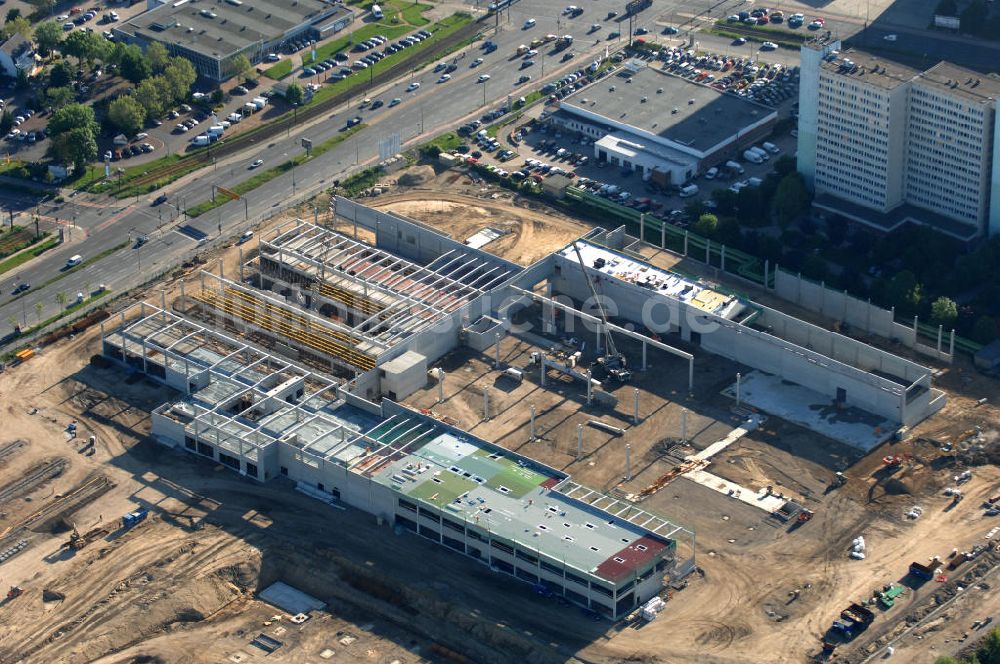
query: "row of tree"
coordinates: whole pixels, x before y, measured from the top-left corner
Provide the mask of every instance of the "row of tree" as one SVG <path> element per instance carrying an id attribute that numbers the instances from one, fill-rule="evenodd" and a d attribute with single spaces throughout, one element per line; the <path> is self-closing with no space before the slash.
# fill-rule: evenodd
<path id="1" fill-rule="evenodd" d="M 147 118 L 159 118 L 165 115 L 172 106 L 186 98 L 197 77 L 196 71 L 188 60 L 180 57 L 169 57 L 164 47 L 157 43 L 153 43 L 148 47 L 143 61 L 148 63 L 150 73 L 141 79 L 133 94 L 119 97 L 111 102 L 108 107 L 108 121 L 127 134 L 133 134 L 144 125 Z"/>

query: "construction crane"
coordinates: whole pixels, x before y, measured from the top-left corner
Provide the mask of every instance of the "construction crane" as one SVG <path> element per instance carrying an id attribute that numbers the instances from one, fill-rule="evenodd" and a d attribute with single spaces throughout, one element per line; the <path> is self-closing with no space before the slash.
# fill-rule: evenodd
<path id="1" fill-rule="evenodd" d="M 573 241 L 572 246 L 579 262 L 584 278 L 588 286 L 598 311 L 601 322 L 601 331 L 605 344 L 605 353 L 599 356 L 591 366 L 592 373 L 596 373 L 599 380 L 608 375 L 620 382 L 628 382 L 631 378 L 631 373 L 627 367 L 627 358 L 619 352 L 615 344 L 610 330 L 608 318 L 600 297 L 587 271 L 586 266 L 577 243 Z"/>

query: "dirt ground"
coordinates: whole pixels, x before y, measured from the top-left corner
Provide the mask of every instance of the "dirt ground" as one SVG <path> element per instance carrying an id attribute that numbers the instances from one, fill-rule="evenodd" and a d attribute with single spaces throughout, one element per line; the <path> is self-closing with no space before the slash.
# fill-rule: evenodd
<path id="1" fill-rule="evenodd" d="M 588 226 L 578 221 L 537 209 L 538 205 L 513 198 L 511 193 L 495 193 L 496 198 L 478 198 L 466 195 L 435 193 L 431 199 L 424 192 L 409 192 L 379 197 L 372 202 L 372 206 L 420 221 L 444 230 L 455 240 L 462 241 L 488 226 L 506 233 L 482 248 L 488 252 L 524 266 L 528 265 L 563 247 L 589 230 Z"/>
<path id="2" fill-rule="evenodd" d="M 908 591 L 854 642 L 839 645 L 831 660 L 861 663 L 893 643 L 901 662 L 930 662 L 939 654 L 958 652 L 980 634 L 971 623 L 1000 612 L 994 553 L 964 564 L 940 582 L 914 583 L 906 574 L 909 563 L 973 549 L 999 521 L 984 516 L 980 503 L 1000 488 L 1000 468 L 982 462 L 997 445 L 1000 411 L 981 397 L 997 395 L 996 383 L 970 369 L 965 361 L 940 369 L 935 384 L 951 393 L 948 406 L 905 439 L 865 455 L 774 417 L 714 458 L 708 471 L 755 490 L 770 485 L 816 512 L 812 521 L 793 526 L 684 477 L 674 479 L 640 505 L 697 531 L 698 568 L 656 621 L 645 625 L 594 623 L 473 562 L 414 536 L 397 536 L 362 512 L 329 508 L 302 495 L 281 479 L 261 486 L 193 456 L 168 450 L 148 438 L 150 409 L 170 398 L 167 389 L 118 369 L 89 363 L 99 344 L 96 328 L 44 348 L 27 363 L 0 374 L 4 428 L 0 434 L 0 551 L 24 539 L 27 548 L 0 565 L 0 583 L 25 589 L 0 609 L 0 662 L 261 662 L 265 653 L 249 643 L 260 633 L 283 642 L 269 660 L 296 662 L 554 662 L 761 663 L 806 661 L 816 656 L 840 610 L 889 582 L 904 582 Z M 568 472 L 581 483 L 607 491 L 637 493 L 673 469 L 677 458 L 724 438 L 744 417 L 721 392 L 742 367 L 670 339 L 666 342 L 696 354 L 693 391 L 688 389 L 686 362 L 653 350 L 632 383 L 614 389 L 617 407 L 587 406 L 584 387 L 550 373 L 544 389 L 535 370 L 515 384 L 493 367 L 493 354 L 458 349 L 438 362 L 446 371 L 442 404 L 435 383 L 406 400 L 479 435 Z M 489 225 L 512 231 L 485 248 L 526 265 L 584 232 L 587 226 L 468 184 L 459 196 L 413 191 L 379 197 L 370 202 L 436 226 L 461 240 Z M 279 579 L 326 601 L 329 608 L 298 627 L 254 595 Z M 145 293 L 152 302 L 177 294 L 179 277 L 193 282 L 200 267 L 237 275 L 240 252 L 234 248 L 173 274 L 173 280 Z M 151 509 L 150 519 L 129 531 L 114 528 L 76 553 L 63 547 L 74 525 L 82 532 L 108 525 L 137 506 Z M 501 367 L 525 366 L 539 339 L 507 337 L 501 344 Z M 943 492 L 966 467 L 974 472 L 955 506 Z M 849 559 L 850 541 L 861 534 L 869 542 L 866 560 Z M 620 438 L 586 425 L 593 418 L 626 430 Z M 900 454 L 906 459 L 895 473 L 882 468 L 884 454 Z M 688 444 L 674 448 L 685 409 Z M 845 471 L 847 486 L 829 489 L 834 471 Z M 483 390 L 490 390 L 491 419 L 483 420 Z M 584 424 L 583 455 L 577 458 L 577 424 Z M 530 407 L 535 406 L 537 440 L 530 440 Z M 633 421 L 634 388 L 639 389 L 639 423 Z M 968 448 L 963 444 L 978 428 L 984 436 Z M 640 349 L 623 341 L 622 351 L 634 358 Z M 631 468 L 625 469 L 625 443 L 631 447 Z M 915 505 L 923 510 L 918 520 L 906 517 Z M 65 430 L 77 421 L 76 438 Z"/>

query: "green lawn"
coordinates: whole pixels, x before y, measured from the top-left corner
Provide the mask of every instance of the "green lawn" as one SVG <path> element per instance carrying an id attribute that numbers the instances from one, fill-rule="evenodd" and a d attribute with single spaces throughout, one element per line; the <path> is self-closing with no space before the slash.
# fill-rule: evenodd
<path id="1" fill-rule="evenodd" d="M 292 73 L 293 63 L 290 57 L 275 64 L 264 71 L 265 75 L 274 80 L 280 80 Z"/>
<path id="2" fill-rule="evenodd" d="M 43 253 L 59 244 L 58 239 L 53 238 L 44 242 L 30 251 L 25 251 L 0 262 L 0 274 L 9 271 L 35 258 Z"/>
<path id="3" fill-rule="evenodd" d="M 414 53 L 419 53 L 425 50 L 435 43 L 462 28 L 473 20 L 472 15 L 457 13 L 436 23 L 427 30 L 432 33 L 431 37 L 407 49 L 388 56 L 371 67 L 355 75 L 328 85 L 323 86 L 314 96 L 310 104 L 314 104 L 347 91 L 367 86 L 370 78 L 392 67 L 403 57 L 412 57 Z M 464 47 L 465 43 L 455 44 L 454 50 Z M 419 60 L 414 68 L 420 66 Z"/>

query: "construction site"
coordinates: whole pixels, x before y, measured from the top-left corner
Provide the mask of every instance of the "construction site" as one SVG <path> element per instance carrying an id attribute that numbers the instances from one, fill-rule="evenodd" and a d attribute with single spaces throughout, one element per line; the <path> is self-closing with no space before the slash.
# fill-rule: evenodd
<path id="1" fill-rule="evenodd" d="M 615 228 L 591 227 L 555 211 L 527 208 L 511 195 L 411 195 L 402 190 L 365 205 L 338 197 L 327 219 L 276 218 L 249 241 L 218 250 L 5 369 L 0 378 L 7 426 L 0 441 L 0 577 L 7 597 L 0 615 L 0 661 L 256 661 L 491 662 L 682 662 L 867 661 L 894 652 L 915 663 L 962 650 L 1000 602 L 990 590 L 997 561 L 1000 442 L 995 383 L 957 355 L 950 364 L 840 332 L 832 322 Z"/>

